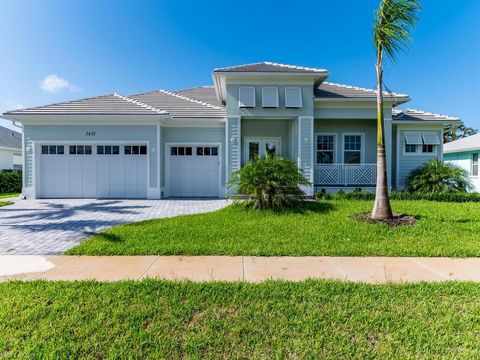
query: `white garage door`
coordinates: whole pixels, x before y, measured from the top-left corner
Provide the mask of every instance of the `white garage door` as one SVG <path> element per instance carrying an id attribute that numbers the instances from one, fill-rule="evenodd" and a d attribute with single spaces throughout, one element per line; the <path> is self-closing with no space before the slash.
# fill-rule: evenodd
<path id="1" fill-rule="evenodd" d="M 145 198 L 147 194 L 147 146 L 140 144 L 133 145 L 111 144 L 87 145 L 41 145 L 38 165 L 37 192 L 39 197 L 46 198 Z"/>
<path id="2" fill-rule="evenodd" d="M 167 154 L 168 158 L 167 186 L 168 192 L 168 196 L 173 197 L 219 197 L 220 173 L 220 158 L 218 146 L 204 145 L 188 145 L 174 146 L 170 146 Z"/>

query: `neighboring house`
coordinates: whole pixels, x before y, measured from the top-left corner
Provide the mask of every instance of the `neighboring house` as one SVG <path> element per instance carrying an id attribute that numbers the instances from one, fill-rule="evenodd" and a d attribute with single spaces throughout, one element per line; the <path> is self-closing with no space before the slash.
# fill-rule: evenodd
<path id="1" fill-rule="evenodd" d="M 461 167 L 467 171 L 470 179 L 474 188 L 471 190 L 475 192 L 480 192 L 479 164 L 480 146 L 480 134 L 477 134 L 451 142 L 444 145 L 444 158 L 445 162 L 453 163 Z"/>
<path id="2" fill-rule="evenodd" d="M 252 158 L 270 153 L 288 157 L 296 161 L 312 184 L 304 189 L 311 196 L 316 189 L 374 188 L 376 179 L 376 94 L 374 90 L 326 82 L 328 70 L 266 62 L 215 69 L 212 73 L 214 86 L 197 87 L 173 92 L 161 90 L 129 95 L 113 94 L 8 112 L 2 118 L 23 123 L 24 135 L 24 195 L 30 198 L 81 197 L 115 198 L 224 197 L 226 184 L 232 173 Z M 408 102 L 408 95 L 385 93 L 385 138 L 390 188 L 403 188 L 409 172 L 431 158 L 442 158 L 442 130 L 445 124 L 460 121 L 454 118 L 413 110 L 392 110 L 394 106 Z"/>
<path id="3" fill-rule="evenodd" d="M 0 126 L 0 170 L 9 170 L 13 169 L 18 170 L 22 170 L 22 134 L 7 128 Z"/>

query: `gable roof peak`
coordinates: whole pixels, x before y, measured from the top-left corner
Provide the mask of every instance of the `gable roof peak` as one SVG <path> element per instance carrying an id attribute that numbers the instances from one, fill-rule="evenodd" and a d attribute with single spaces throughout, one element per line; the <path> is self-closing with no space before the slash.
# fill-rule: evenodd
<path id="1" fill-rule="evenodd" d="M 260 62 L 257 62 L 226 67 L 216 68 L 212 71 L 215 73 L 230 72 L 278 72 L 286 73 L 290 72 L 295 73 L 317 73 L 328 74 L 328 70 L 321 68 L 301 66 L 268 61 L 264 61 Z"/>

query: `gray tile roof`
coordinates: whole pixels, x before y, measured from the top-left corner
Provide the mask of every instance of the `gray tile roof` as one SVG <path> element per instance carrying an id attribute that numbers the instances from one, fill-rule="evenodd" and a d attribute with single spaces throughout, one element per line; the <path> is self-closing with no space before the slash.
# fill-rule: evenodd
<path id="1" fill-rule="evenodd" d="M 6 147 L 10 148 L 21 149 L 22 145 L 22 134 L 13 130 L 3 127 L 0 126 L 0 147 Z"/>
<path id="2" fill-rule="evenodd" d="M 157 90 L 149 92 L 143 93 L 128 96 L 131 98 L 153 106 L 166 111 L 170 115 L 174 118 L 225 118 L 225 110 L 223 106 L 217 106 L 206 102 L 202 100 L 198 100 L 187 97 L 179 93 L 175 93 L 163 90 Z"/>
<path id="3" fill-rule="evenodd" d="M 347 85 L 329 82 L 324 81 L 322 84 L 315 88 L 315 98 L 321 99 L 325 98 L 326 99 L 365 98 L 370 98 L 375 99 L 377 93 L 375 89 L 366 88 Z M 389 98 L 395 97 L 396 98 L 408 98 L 408 95 L 405 94 L 384 92 L 384 97 Z"/>
<path id="4" fill-rule="evenodd" d="M 202 93 L 200 90 L 195 91 L 188 89 L 200 97 L 197 99 L 192 99 L 183 95 L 170 92 L 163 90 L 159 90 L 127 96 L 115 93 L 115 94 L 100 96 L 31 108 L 9 111 L 4 115 L 163 115 L 170 116 L 174 118 L 222 118 L 226 115 L 223 105 L 216 105 L 205 102 L 201 97 Z M 211 100 L 211 94 L 205 94 L 205 96 Z"/>
<path id="5" fill-rule="evenodd" d="M 6 112 L 5 115 L 94 115 L 153 115 L 166 114 L 166 112 L 122 95 L 116 93 L 107 95 L 100 96 L 65 102 L 30 108 L 15 110 Z"/>
<path id="6" fill-rule="evenodd" d="M 460 122 L 460 118 L 450 116 L 433 113 L 419 110 L 411 109 L 393 109 L 392 114 L 392 119 L 395 121 L 433 121 L 456 122 Z"/>
<path id="7" fill-rule="evenodd" d="M 214 73 L 241 72 L 266 72 L 289 73 L 328 73 L 328 70 L 324 69 L 292 65 L 269 62 L 257 62 L 259 63 L 254 63 L 214 69 Z"/>
<path id="8" fill-rule="evenodd" d="M 217 98 L 216 92 L 214 86 L 199 86 L 175 91 L 175 93 L 195 100 L 203 101 L 210 104 L 221 107 L 225 107 Z"/>
<path id="9" fill-rule="evenodd" d="M 444 152 L 446 153 L 466 151 L 476 150 L 480 150 L 480 134 L 475 134 L 464 138 L 460 139 L 444 144 Z"/>

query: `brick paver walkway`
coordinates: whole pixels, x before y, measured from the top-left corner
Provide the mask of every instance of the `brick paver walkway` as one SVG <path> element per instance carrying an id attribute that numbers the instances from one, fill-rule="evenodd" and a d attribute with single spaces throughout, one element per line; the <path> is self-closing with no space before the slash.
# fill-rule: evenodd
<path id="1" fill-rule="evenodd" d="M 212 211 L 222 208 L 226 205 L 226 200 L 103 200 L 81 199 L 63 199 L 61 200 L 21 200 L 11 205 L 0 208 L 0 254 L 6 255 L 23 254 L 38 254 L 42 255 L 55 254 L 61 254 L 91 235 L 112 226 L 155 218 L 170 217 L 186 214 L 191 214 Z"/>

